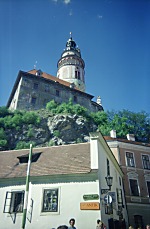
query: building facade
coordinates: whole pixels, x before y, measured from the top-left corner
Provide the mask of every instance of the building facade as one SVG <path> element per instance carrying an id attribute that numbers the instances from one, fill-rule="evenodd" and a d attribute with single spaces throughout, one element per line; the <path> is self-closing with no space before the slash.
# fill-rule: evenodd
<path id="1" fill-rule="evenodd" d="M 58 62 L 57 67 L 58 67 L 57 72 L 57 78 L 40 70 L 33 69 L 33 70 L 27 72 L 19 71 L 18 76 L 15 83 L 8 101 L 7 106 L 9 109 L 14 110 L 18 109 L 21 110 L 35 110 L 39 109 L 44 108 L 49 101 L 53 100 L 58 103 L 68 102 L 71 97 L 73 104 L 79 104 L 82 106 L 86 107 L 89 112 L 94 112 L 103 110 L 100 97 L 98 97 L 96 102 L 92 100 L 95 97 L 85 92 L 85 73 L 84 68 L 85 66 L 83 58 L 82 60 L 80 49 L 76 47 L 75 41 L 70 37 L 66 44 L 66 48 Z"/>
<path id="2" fill-rule="evenodd" d="M 69 218 L 75 218 L 77 228 L 95 228 L 97 219 L 101 219 L 109 229 L 117 228 L 120 229 L 127 225 L 127 214 L 122 182 L 123 174 L 118 163 L 104 139 L 100 133 L 91 133 L 90 138 L 90 142 L 77 144 L 39 148 L 33 148 L 32 160 L 30 172 L 30 177 L 28 201 L 26 224 L 26 228 L 39 229 L 43 228 L 48 229 L 56 228 L 60 225 L 64 224 L 68 225 Z M 0 159 L 1 163 L 0 170 L 0 204 L 4 210 L 0 212 L 1 226 L 3 229 L 16 228 L 21 228 L 23 213 L 23 207 L 25 192 L 25 182 L 29 150 L 16 150 L 12 151 L 5 151 L 0 153 Z M 113 179 L 111 187 L 109 191 L 105 178 L 112 175 Z"/>
<path id="3" fill-rule="evenodd" d="M 133 226 L 136 229 L 139 227 L 144 228 L 146 224 L 150 224 L 150 167 L 150 144 L 136 142 L 133 135 L 127 135 L 127 139 L 120 139 L 116 138 L 116 135 L 113 130 L 111 137 L 105 137 L 109 146 L 111 149 L 122 169 L 124 174 L 124 178 L 123 178 L 128 215 L 129 219 L 129 224 Z"/>

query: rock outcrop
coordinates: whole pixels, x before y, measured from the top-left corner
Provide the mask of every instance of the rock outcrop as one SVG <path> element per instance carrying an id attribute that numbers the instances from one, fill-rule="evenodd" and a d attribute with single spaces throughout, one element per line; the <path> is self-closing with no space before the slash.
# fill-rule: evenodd
<path id="1" fill-rule="evenodd" d="M 32 124 L 28 125 L 22 125 L 21 128 L 15 129 L 10 129 L 6 130 L 6 133 L 8 141 L 9 148 L 0 150 L 15 149 L 18 143 L 25 143 L 25 144 L 33 142 L 34 143 L 34 147 L 42 146 L 59 145 L 70 144 L 89 141 L 89 132 L 92 132 L 97 130 L 97 126 L 91 121 L 90 121 L 84 117 L 76 115 L 77 114 L 71 115 L 58 114 L 54 116 L 41 116 L 41 121 L 40 126 L 36 127 L 38 126 Z"/>

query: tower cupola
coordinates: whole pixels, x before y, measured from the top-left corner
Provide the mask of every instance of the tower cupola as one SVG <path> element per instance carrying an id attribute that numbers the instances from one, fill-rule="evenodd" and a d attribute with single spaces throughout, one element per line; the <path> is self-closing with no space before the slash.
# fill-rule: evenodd
<path id="1" fill-rule="evenodd" d="M 61 55 L 61 57 L 58 61 L 57 66 L 57 77 L 68 82 L 72 84 L 72 83 L 80 90 L 84 92 L 85 90 L 85 85 L 84 74 L 85 74 L 84 70 L 85 64 L 82 58 L 81 59 L 81 54 L 80 49 L 76 46 L 76 42 L 72 39 L 72 33 L 70 33 L 70 37 L 67 42 L 66 44 L 66 48 L 65 49 Z"/>

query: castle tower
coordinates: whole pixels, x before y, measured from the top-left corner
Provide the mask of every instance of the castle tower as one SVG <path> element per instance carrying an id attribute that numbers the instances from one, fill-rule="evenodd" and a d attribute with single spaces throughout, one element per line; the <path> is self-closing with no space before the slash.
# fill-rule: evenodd
<path id="1" fill-rule="evenodd" d="M 70 37 L 67 42 L 66 44 L 66 48 L 62 54 L 61 53 L 61 57 L 58 62 L 57 65 L 58 70 L 57 71 L 57 76 L 58 78 L 69 82 L 70 83 L 74 84 L 78 89 L 84 92 L 85 92 L 85 88 L 84 71 L 85 63 L 81 57 L 81 53 L 79 48 L 77 47 L 75 42 L 72 38 L 72 34 L 70 32 Z"/>

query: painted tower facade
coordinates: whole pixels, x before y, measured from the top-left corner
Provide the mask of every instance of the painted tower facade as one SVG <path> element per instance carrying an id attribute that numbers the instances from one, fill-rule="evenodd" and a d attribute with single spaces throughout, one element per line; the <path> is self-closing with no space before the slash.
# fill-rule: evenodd
<path id="1" fill-rule="evenodd" d="M 67 42 L 66 45 L 66 47 L 64 51 L 61 55 L 61 57 L 58 61 L 57 66 L 58 70 L 57 71 L 57 76 L 58 78 L 66 81 L 74 85 L 80 90 L 84 92 L 85 92 L 85 81 L 84 77 L 85 73 L 84 69 L 85 65 L 84 60 L 82 59 L 80 50 L 76 45 L 75 41 L 72 39 L 72 35 L 70 32 L 70 37 Z"/>

